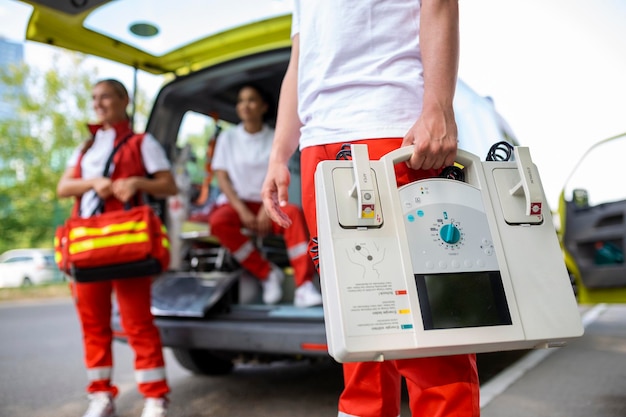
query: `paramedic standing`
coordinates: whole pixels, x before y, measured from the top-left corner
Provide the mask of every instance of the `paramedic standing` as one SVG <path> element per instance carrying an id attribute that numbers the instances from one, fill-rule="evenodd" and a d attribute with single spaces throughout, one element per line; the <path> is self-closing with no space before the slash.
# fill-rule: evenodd
<path id="1" fill-rule="evenodd" d="M 281 300 L 284 275 L 281 269 L 264 258 L 248 237 L 241 231 L 243 227 L 261 237 L 270 233 L 284 235 L 288 257 L 293 268 L 296 287 L 294 298 L 294 306 L 303 308 L 321 304 L 323 298 L 311 280 L 315 271 L 307 250 L 309 236 L 301 209 L 292 203 L 283 207 L 293 221 L 291 227 L 285 229 L 273 222 L 263 208 L 261 190 L 268 166 L 274 131 L 265 121 L 270 105 L 270 100 L 261 88 L 251 83 L 239 87 L 236 108 L 236 112 L 241 122 L 231 129 L 221 133 L 217 141 L 211 163 L 222 194 L 217 198 L 216 206 L 209 215 L 210 230 L 230 252 L 241 265 L 261 282 L 263 290 L 263 301 L 267 304 L 275 304 Z"/>
<path id="2" fill-rule="evenodd" d="M 459 49 L 458 0 L 316 0 L 294 0 L 291 59 L 282 84 L 275 139 L 263 192 L 265 206 L 274 220 L 287 227 L 291 221 L 282 210 L 287 194 L 289 179 L 287 161 L 299 144 L 301 151 L 302 192 L 305 216 L 312 237 L 316 236 L 314 173 L 318 161 L 335 159 L 343 143 L 367 143 L 370 158 L 374 160 L 401 146 L 413 146 L 413 153 L 407 163 L 397 164 L 396 169 L 399 184 L 436 174 L 439 169 L 454 162 L 457 149 L 457 130 L 453 112 L 453 99 L 456 81 Z M 412 416 L 437 417 L 474 417 L 479 415 L 479 386 L 475 355 L 453 356 L 344 364 L 344 388 L 338 403 L 339 417 L 396 417 L 400 415 L 401 376 L 406 379 Z M 315 251 L 314 237 L 310 246 Z"/>
<path id="3" fill-rule="evenodd" d="M 73 215 L 89 217 L 102 199 L 105 211 L 122 210 L 125 202 L 136 202 L 143 192 L 159 197 L 177 194 L 177 188 L 170 170 L 170 164 L 162 147 L 151 134 L 134 134 L 126 110 L 130 99 L 125 87 L 118 80 L 108 79 L 97 82 L 92 89 L 93 108 L 100 124 L 89 126 L 93 137 L 73 153 L 68 162 L 66 170 L 57 186 L 57 194 L 61 197 L 76 197 Z M 151 311 L 151 277 L 120 279 L 112 276 L 110 280 L 94 282 L 72 282 L 71 287 L 83 333 L 85 363 L 87 368 L 89 407 L 83 417 L 111 417 L 115 415 L 114 399 L 118 393 L 118 388 L 111 381 L 113 365 L 112 349 L 113 333 L 110 325 L 112 309 L 111 295 L 115 291 L 123 326 L 135 355 L 135 376 L 139 391 L 146 399 L 141 417 L 165 417 L 167 412 L 167 396 L 169 389 L 166 379 L 164 361 L 159 332 L 153 322 Z M 114 155 L 110 178 L 103 176 L 105 164 L 115 145 L 124 139 L 128 139 Z"/>

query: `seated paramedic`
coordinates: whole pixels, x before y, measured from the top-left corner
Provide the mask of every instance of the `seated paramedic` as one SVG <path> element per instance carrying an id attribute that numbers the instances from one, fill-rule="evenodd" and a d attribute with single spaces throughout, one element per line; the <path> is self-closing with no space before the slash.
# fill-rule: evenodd
<path id="1" fill-rule="evenodd" d="M 288 257 L 293 268 L 296 287 L 293 301 L 296 307 L 311 307 L 322 303 L 321 295 L 311 280 L 314 273 L 314 267 L 308 252 L 308 244 L 309 236 L 301 209 L 297 205 L 289 204 L 284 209 L 294 221 L 290 227 L 284 228 L 273 222 L 264 210 L 261 197 L 261 189 L 267 170 L 275 130 L 264 121 L 270 107 L 270 100 L 258 86 L 247 84 L 239 88 L 236 111 L 241 123 L 231 129 L 222 132 L 218 137 L 212 160 L 213 173 L 216 175 L 221 192 L 208 218 L 211 234 L 217 237 L 223 246 L 227 248 L 238 263 L 260 281 L 263 289 L 263 301 L 267 304 L 277 304 L 281 299 L 283 294 L 282 285 L 285 273 L 277 266 L 272 264 L 262 256 L 248 236 L 242 232 L 242 227 L 257 235 L 279 234 L 283 236 L 286 245 Z"/>

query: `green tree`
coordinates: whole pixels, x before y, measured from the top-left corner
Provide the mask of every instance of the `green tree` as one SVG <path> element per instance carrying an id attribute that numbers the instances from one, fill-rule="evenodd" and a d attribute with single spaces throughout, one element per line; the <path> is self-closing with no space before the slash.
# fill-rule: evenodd
<path id="1" fill-rule="evenodd" d="M 52 247 L 55 227 L 63 222 L 69 214 L 73 203 L 72 199 L 58 199 L 56 195 L 56 185 L 65 168 L 66 161 L 77 146 L 88 138 L 87 121 L 92 120 L 91 99 L 91 89 L 98 76 L 97 70 L 87 64 L 87 56 L 78 53 L 58 52 L 48 70 L 40 70 L 25 64 L 0 70 L 0 82 L 8 86 L 8 94 L 0 99 L 13 104 L 15 115 L 6 120 L 0 120 L 0 142 L 2 150 L 0 154 L 0 251 L 18 247 Z M 145 119 L 148 102 L 143 94 L 139 92 L 137 112 Z"/>

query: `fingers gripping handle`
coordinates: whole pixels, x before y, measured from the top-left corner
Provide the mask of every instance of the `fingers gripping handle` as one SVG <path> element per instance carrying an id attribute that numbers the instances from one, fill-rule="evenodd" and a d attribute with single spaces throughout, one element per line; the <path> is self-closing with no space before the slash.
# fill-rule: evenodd
<path id="1" fill-rule="evenodd" d="M 403 162 L 409 160 L 414 150 L 413 146 L 412 145 L 401 147 L 385 155 L 382 159 L 386 165 L 390 165 L 392 166 L 398 163 Z M 457 162 L 463 166 L 470 166 L 477 158 L 469 152 L 459 149 L 457 151 L 456 163 Z"/>

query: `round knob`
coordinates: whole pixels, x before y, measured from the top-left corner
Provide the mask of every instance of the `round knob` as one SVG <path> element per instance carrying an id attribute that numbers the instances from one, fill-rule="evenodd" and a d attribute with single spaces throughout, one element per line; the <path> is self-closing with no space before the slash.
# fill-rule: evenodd
<path id="1" fill-rule="evenodd" d="M 440 230 L 440 236 L 443 241 L 449 244 L 453 244 L 457 243 L 460 239 L 461 235 L 457 227 L 452 224 L 445 224 Z"/>

